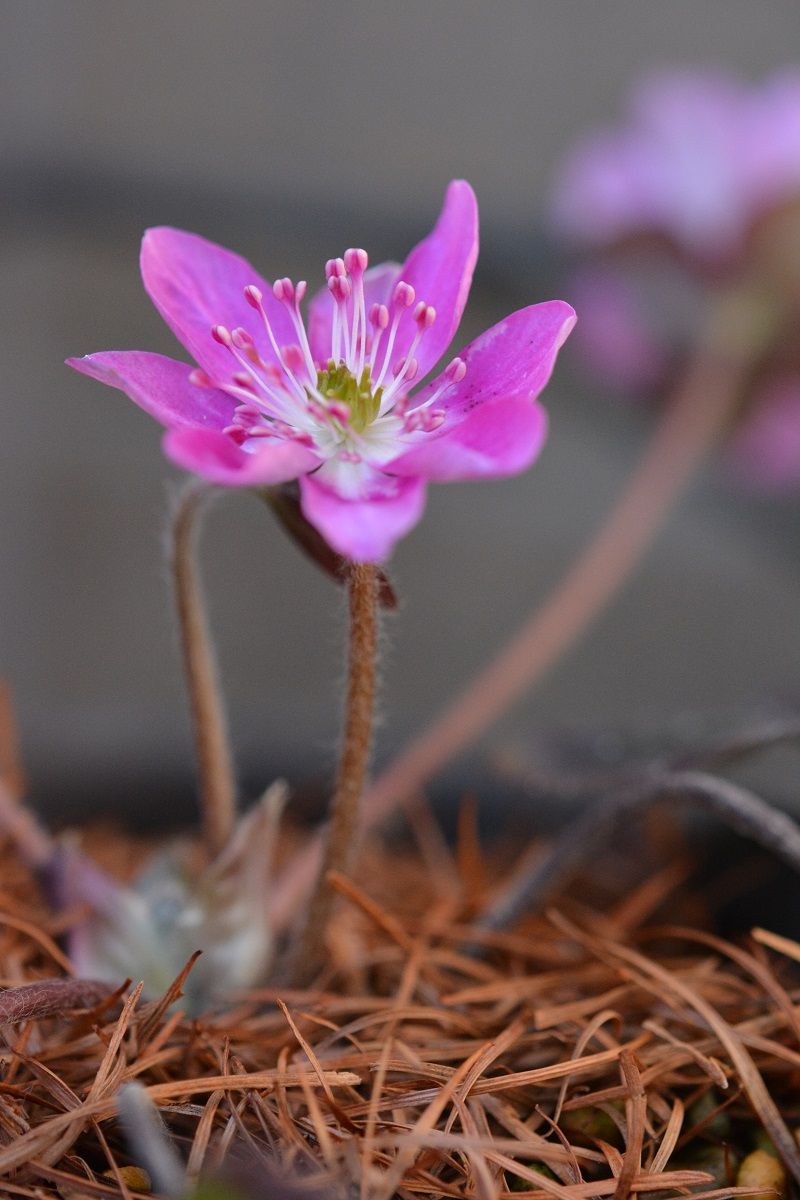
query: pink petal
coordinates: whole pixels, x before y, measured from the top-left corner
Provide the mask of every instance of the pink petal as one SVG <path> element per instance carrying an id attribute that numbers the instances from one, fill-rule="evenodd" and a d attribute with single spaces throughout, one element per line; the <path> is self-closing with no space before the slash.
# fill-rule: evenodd
<path id="1" fill-rule="evenodd" d="M 425 334 L 415 354 L 419 364 L 419 378 L 424 377 L 447 350 L 457 330 L 466 302 L 478 253 L 478 212 L 475 194 L 467 181 L 455 180 L 448 186 L 443 207 L 433 231 L 413 249 L 400 270 L 399 278 L 414 286 L 417 302 L 422 301 L 436 308 L 436 322 Z M 405 312 L 399 326 L 394 353 L 395 362 L 406 355 L 417 330 L 412 307 Z"/>
<path id="2" fill-rule="evenodd" d="M 657 224 L 657 181 L 660 168 L 658 157 L 651 146 L 640 147 L 638 137 L 627 128 L 606 128 L 579 139 L 569 151 L 557 170 L 550 202 L 552 224 L 559 234 L 578 243 L 594 246 L 609 244 Z"/>
<path id="3" fill-rule="evenodd" d="M 379 562 L 389 557 L 396 541 L 407 533 L 420 519 L 425 505 L 425 482 L 417 478 L 399 479 L 391 478 L 376 471 L 364 496 L 357 498 L 346 498 L 335 491 L 316 475 L 305 475 L 300 481 L 302 511 L 307 520 L 319 531 L 334 550 L 352 561 Z"/>
<path id="4" fill-rule="evenodd" d="M 592 245 L 603 244 L 643 232 L 664 234 L 699 260 L 723 261 L 739 250 L 745 233 L 764 207 L 795 194 L 800 180 L 800 126 L 797 76 L 778 76 L 761 89 L 743 87 L 735 78 L 719 72 L 690 70 L 661 71 L 645 76 L 631 95 L 628 114 L 618 125 L 583 139 L 566 159 L 557 180 L 553 204 L 554 219 L 561 232 Z"/>
<path id="5" fill-rule="evenodd" d="M 265 486 L 287 482 L 318 466 L 320 460 L 309 450 L 294 440 L 270 441 L 255 452 L 248 452 L 239 447 L 229 436 L 215 431 L 182 428 L 168 431 L 163 442 L 164 453 L 177 465 L 217 484 L 236 487 Z"/>
<path id="6" fill-rule="evenodd" d="M 276 358 L 260 317 L 244 299 L 244 288 L 253 283 L 262 291 L 264 304 L 279 346 L 297 343 L 297 337 L 286 308 L 274 298 L 271 287 L 244 258 L 197 235 L 167 227 L 157 227 L 146 231 L 142 244 L 140 263 L 145 288 L 169 327 L 201 366 L 215 379 L 227 379 L 237 368 L 228 350 L 211 337 L 211 326 L 222 324 L 228 328 L 243 327 L 254 337 L 259 352 L 265 361 L 274 362 Z"/>
<path id="7" fill-rule="evenodd" d="M 490 401 L 477 407 L 463 420 L 453 425 L 444 436 L 429 435 L 413 449 L 386 465 L 386 470 L 405 476 L 420 476 L 432 482 L 443 482 L 513 475 L 527 469 L 539 454 L 547 435 L 547 415 L 540 404 L 515 398 Z"/>
<path id="8" fill-rule="evenodd" d="M 749 219 L 747 181 L 742 174 L 749 110 L 754 96 L 732 76 L 716 70 L 657 70 L 643 79 L 631 97 L 631 111 L 638 134 L 642 163 L 649 170 L 650 202 L 655 225 L 700 259 L 722 258 L 735 251 Z"/>
<path id="9" fill-rule="evenodd" d="M 743 171 L 749 184 L 752 202 L 756 211 L 760 211 L 784 200 L 796 196 L 800 187 L 800 71 L 796 68 L 788 68 L 769 78 L 755 95 L 749 109 L 748 133 L 743 159 Z"/>
<path id="10" fill-rule="evenodd" d="M 533 403 L 548 381 L 559 350 L 577 320 L 573 308 L 555 300 L 519 310 L 477 338 L 461 355 L 468 368 L 462 382 L 451 385 L 433 405 L 448 414 L 439 432 L 422 434 L 414 447 L 386 465 L 386 471 L 404 475 L 417 475 L 439 481 L 515 473 L 526 468 L 538 454 L 546 434 L 546 421 L 543 411 Z M 445 377 L 441 375 L 413 398 L 412 409 L 432 395 Z"/>
<path id="11" fill-rule="evenodd" d="M 316 293 L 309 307 L 308 334 L 312 354 L 316 363 L 325 364 L 331 355 L 332 343 L 332 323 L 334 302 L 328 289 L 324 287 Z M 365 302 L 367 315 L 373 304 L 379 303 L 388 304 L 393 287 L 399 276 L 400 265 L 393 262 L 387 262 L 368 269 L 364 275 Z"/>
<path id="12" fill-rule="evenodd" d="M 476 338 L 460 355 L 466 365 L 466 374 L 459 383 L 451 385 L 435 403 L 435 408 L 444 408 L 452 418 L 462 418 L 481 404 L 502 398 L 536 399 L 551 376 L 558 352 L 576 323 L 576 314 L 570 305 L 560 301 L 550 301 L 526 307 L 510 315 Z M 441 386 L 446 376 L 442 374 L 413 396 L 411 409 L 424 402 Z"/>
<path id="13" fill-rule="evenodd" d="M 228 396 L 215 389 L 196 386 L 188 380 L 192 369 L 186 364 L 161 355 L 138 351 L 109 351 L 66 360 L 67 364 L 77 371 L 124 392 L 138 405 L 167 428 L 182 426 L 197 428 L 221 429 L 230 422 L 235 404 Z"/>

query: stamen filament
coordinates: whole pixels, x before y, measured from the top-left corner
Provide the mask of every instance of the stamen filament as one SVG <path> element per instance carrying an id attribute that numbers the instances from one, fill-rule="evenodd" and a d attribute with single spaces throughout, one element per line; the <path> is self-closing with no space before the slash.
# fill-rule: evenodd
<path id="1" fill-rule="evenodd" d="M 277 365 L 281 368 L 293 387 L 299 398 L 304 399 L 305 391 L 286 362 L 282 351 L 277 342 L 270 322 L 263 304 L 263 296 L 259 288 L 254 285 L 249 285 L 245 290 L 245 297 L 247 301 L 260 315 L 277 360 Z"/>
<path id="2" fill-rule="evenodd" d="M 236 360 L 253 379 L 262 390 L 272 406 L 276 409 L 277 414 L 286 419 L 292 415 L 291 411 L 286 409 L 284 400 L 291 400 L 291 396 L 287 393 L 280 394 L 273 390 L 266 379 L 260 374 L 240 351 L 231 343 L 228 348 Z M 261 399 L 257 395 L 255 399 Z M 249 400 L 254 398 L 250 395 Z"/>
<path id="3" fill-rule="evenodd" d="M 375 388 L 380 387 L 387 372 L 393 349 L 402 312 L 396 309 L 394 313 L 389 333 L 388 341 L 381 370 L 375 381 Z"/>

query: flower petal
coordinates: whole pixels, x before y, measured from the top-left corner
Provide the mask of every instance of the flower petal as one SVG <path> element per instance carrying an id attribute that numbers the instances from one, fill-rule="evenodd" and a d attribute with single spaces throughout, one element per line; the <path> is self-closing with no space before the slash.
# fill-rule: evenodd
<path id="1" fill-rule="evenodd" d="M 225 394 L 213 388 L 198 387 L 190 382 L 191 368 L 186 364 L 158 354 L 139 351 L 108 351 L 66 360 L 67 364 L 77 371 L 124 392 L 138 405 L 167 428 L 178 427 L 221 429 L 229 423 L 235 403 Z"/>
<path id="2" fill-rule="evenodd" d="M 324 287 L 316 293 L 309 307 L 308 336 L 312 354 L 316 363 L 325 364 L 331 355 L 332 343 L 332 324 L 334 303 L 328 288 Z M 399 279 L 400 264 L 393 262 L 385 262 L 368 269 L 364 275 L 365 305 L 368 316 L 373 304 L 388 304 L 395 282 Z"/>
<path id="3" fill-rule="evenodd" d="M 576 323 L 576 314 L 570 305 L 561 301 L 549 301 L 526 307 L 508 316 L 476 338 L 460 355 L 466 365 L 466 374 L 460 382 L 449 386 L 435 402 L 436 407 L 444 408 L 450 417 L 463 417 L 483 403 L 502 398 L 536 399 L 551 376 L 558 352 Z M 424 403 L 447 378 L 442 374 L 413 396 L 411 410 Z"/>
<path id="4" fill-rule="evenodd" d="M 552 223 L 558 234 L 578 243 L 593 246 L 609 244 L 655 224 L 653 213 L 654 204 L 649 177 L 652 169 L 641 165 L 638 143 L 627 130 L 604 129 L 593 135 L 584 136 L 570 149 L 556 174 L 550 205 Z M 652 149 L 643 152 L 652 155 Z"/>
<path id="5" fill-rule="evenodd" d="M 446 410 L 445 421 L 438 432 L 420 434 L 414 447 L 385 465 L 385 471 L 402 475 L 418 475 L 440 481 L 515 473 L 526 468 L 536 457 L 546 435 L 546 419 L 542 409 L 533 403 L 548 381 L 559 350 L 577 320 L 573 309 L 563 302 L 555 301 L 531 306 L 514 313 L 477 338 L 461 355 L 468 368 L 462 381 L 450 385 L 433 404 Z M 430 398 L 446 378 L 442 375 L 413 397 L 412 409 Z"/>
<path id="6" fill-rule="evenodd" d="M 449 346 L 457 330 L 468 296 L 478 252 L 478 212 L 475 194 L 467 181 L 455 180 L 448 186 L 443 207 L 433 231 L 412 250 L 399 272 L 399 278 L 414 286 L 417 301 L 423 301 L 436 309 L 436 322 L 424 335 L 415 356 L 419 364 L 419 377 L 423 378 L 433 367 Z M 399 324 L 394 353 L 395 361 L 405 356 L 417 331 L 412 307 L 405 312 Z"/>
<path id="7" fill-rule="evenodd" d="M 527 469 L 539 454 L 547 435 L 547 414 L 540 404 L 515 398 L 492 401 L 480 405 L 463 420 L 453 425 L 445 436 L 428 435 L 416 446 L 398 459 L 386 465 L 386 470 L 404 476 L 420 476 L 435 483 L 513 475 Z"/>
<path id="8" fill-rule="evenodd" d="M 304 554 L 322 571 L 340 586 L 346 582 L 346 560 L 333 549 L 317 529 L 306 519 L 301 510 L 299 486 L 294 482 L 283 485 L 260 489 L 260 496 L 269 506 L 287 534 Z M 378 602 L 385 610 L 396 610 L 398 600 L 387 574 L 378 570 Z"/>
<path id="9" fill-rule="evenodd" d="M 396 479 L 376 471 L 371 473 L 363 494 L 351 499 L 336 491 L 319 473 L 305 475 L 300 481 L 302 511 L 307 520 L 323 535 L 333 549 L 350 560 L 360 562 L 379 562 L 388 558 L 396 542 L 418 522 L 424 509 L 426 495 L 425 482 L 418 478 Z"/>
<path id="10" fill-rule="evenodd" d="M 274 297 L 271 287 L 244 258 L 197 235 L 168 227 L 148 229 L 143 238 L 140 261 L 142 277 L 147 292 L 169 327 L 201 366 L 215 379 L 228 379 L 235 368 L 229 351 L 211 337 L 211 327 L 220 323 L 231 329 L 242 325 L 254 338 L 259 352 L 265 361 L 276 362 L 276 357 L 260 317 L 244 299 L 244 288 L 253 283 L 262 291 L 264 304 L 279 346 L 297 343 L 297 336 L 286 308 Z"/>
<path id="11" fill-rule="evenodd" d="M 164 453 L 177 465 L 217 484 L 236 487 L 261 486 L 283 483 L 296 478 L 319 465 L 318 457 L 298 442 L 293 440 L 271 441 L 253 453 L 243 450 L 227 435 L 216 431 L 181 428 L 168 431 L 163 442 Z"/>
<path id="12" fill-rule="evenodd" d="M 750 189 L 751 198 L 755 211 L 759 212 L 781 201 L 796 196 L 800 187 L 800 71 L 796 67 L 783 69 L 768 79 L 754 96 L 749 111 L 749 134 L 743 154 L 742 170 Z"/>
<path id="13" fill-rule="evenodd" d="M 794 194 L 799 180 L 800 123 L 797 117 L 797 92 L 779 80 L 761 90 L 744 88 L 736 78 L 717 71 L 659 70 L 643 78 L 631 96 L 626 117 L 620 124 L 585 138 L 568 155 L 557 178 L 553 202 L 553 220 L 562 233 L 588 245 L 603 245 L 640 233 L 662 234 L 701 261 L 723 260 L 739 250 L 748 227 L 764 206 Z"/>

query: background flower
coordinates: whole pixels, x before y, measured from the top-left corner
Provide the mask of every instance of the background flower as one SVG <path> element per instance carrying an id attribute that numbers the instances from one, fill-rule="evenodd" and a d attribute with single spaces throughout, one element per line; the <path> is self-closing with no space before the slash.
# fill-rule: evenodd
<path id="1" fill-rule="evenodd" d="M 581 260 L 568 289 L 583 315 L 575 345 L 585 367 L 603 386 L 630 396 L 653 399 L 663 396 L 692 354 L 708 310 L 723 291 L 739 292 L 752 311 L 752 322 L 770 322 L 771 332 L 743 392 L 729 442 L 729 460 L 740 481 L 774 490 L 796 487 L 800 409 L 794 401 L 798 363 L 795 331 L 800 315 L 798 280 L 793 277 L 793 242 L 800 234 L 800 70 L 785 70 L 750 88 L 723 72 L 686 69 L 654 72 L 633 88 L 621 123 L 583 138 L 565 158 L 554 185 L 550 208 L 553 225 Z"/>
<path id="2" fill-rule="evenodd" d="M 800 188 L 800 71 L 787 69 L 758 86 L 747 86 L 721 71 L 677 70 L 656 72 L 644 78 L 630 94 L 624 119 L 617 125 L 586 136 L 565 159 L 556 182 L 552 202 L 553 223 L 566 237 L 580 243 L 600 247 L 645 233 L 668 238 L 677 249 L 705 265 L 727 263 L 742 253 L 749 230 L 763 213 L 797 195 Z"/>

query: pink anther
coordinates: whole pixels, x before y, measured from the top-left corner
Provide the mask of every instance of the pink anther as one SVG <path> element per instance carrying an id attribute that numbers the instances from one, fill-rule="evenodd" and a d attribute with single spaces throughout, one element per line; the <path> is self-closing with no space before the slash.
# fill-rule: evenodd
<path id="1" fill-rule="evenodd" d="M 376 328 L 384 330 L 388 327 L 389 321 L 389 313 L 388 308 L 385 304 L 377 303 L 371 306 L 369 317 L 370 323 Z"/>
<path id="2" fill-rule="evenodd" d="M 238 387 L 249 390 L 255 390 L 255 384 L 250 376 L 243 372 L 237 372 L 232 376 L 233 381 Z"/>
<path id="3" fill-rule="evenodd" d="M 453 383 L 458 383 L 465 377 L 467 370 L 467 366 L 464 360 L 456 356 L 448 365 L 445 370 L 445 376 Z"/>
<path id="4" fill-rule="evenodd" d="M 294 286 L 290 278 L 286 277 L 276 280 L 273 284 L 273 294 L 277 300 L 290 303 L 294 300 Z"/>
<path id="5" fill-rule="evenodd" d="M 242 423 L 249 423 L 253 421 L 261 419 L 261 410 L 255 406 L 244 404 L 236 406 L 235 413 L 236 420 Z"/>
<path id="6" fill-rule="evenodd" d="M 237 349 L 244 350 L 248 349 L 254 345 L 254 338 L 242 327 L 237 327 L 231 331 L 231 340 L 233 344 Z"/>
<path id="7" fill-rule="evenodd" d="M 343 424 L 349 424 L 350 411 L 347 405 L 336 401 L 330 401 L 327 405 L 327 413 L 336 420 Z"/>
<path id="8" fill-rule="evenodd" d="M 299 370 L 302 366 L 304 362 L 304 357 L 300 346 L 294 344 L 290 344 L 283 347 L 281 351 L 283 363 L 291 370 Z"/>
<path id="9" fill-rule="evenodd" d="M 397 306 L 409 308 L 414 302 L 416 293 L 413 287 L 409 284 L 403 281 L 399 281 L 395 286 L 393 293 L 393 301 Z"/>
<path id="10" fill-rule="evenodd" d="M 402 376 L 404 382 L 410 382 L 416 377 L 419 367 L 418 360 L 413 357 L 409 358 L 402 358 L 396 362 L 393 371 L 395 378 Z"/>
<path id="11" fill-rule="evenodd" d="M 421 301 L 417 305 L 414 311 L 414 320 L 421 329 L 428 329 L 434 324 L 436 317 L 436 311 L 434 307 Z"/>
<path id="12" fill-rule="evenodd" d="M 424 408 L 413 409 L 407 414 L 404 425 L 404 431 L 409 432 L 421 431 L 426 432 L 432 432 L 441 426 L 445 419 L 446 413 L 443 409 L 432 410 Z"/>
<path id="13" fill-rule="evenodd" d="M 348 299 L 352 292 L 352 288 L 349 279 L 345 276 L 333 275 L 328 278 L 328 288 L 336 301 L 342 303 Z"/>
<path id="14" fill-rule="evenodd" d="M 218 324 L 211 327 L 211 335 L 215 341 L 229 349 L 232 341 L 230 331 L 223 325 Z"/>
<path id="15" fill-rule="evenodd" d="M 348 272 L 355 275 L 364 272 L 368 265 L 368 256 L 365 250 L 358 248 L 349 248 L 344 255 L 344 263 Z"/>

